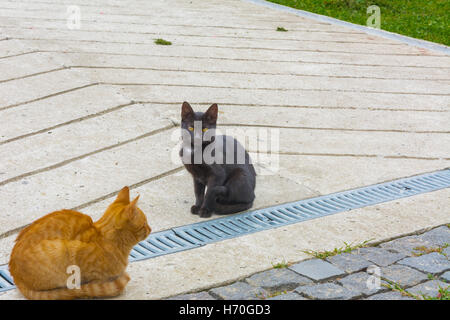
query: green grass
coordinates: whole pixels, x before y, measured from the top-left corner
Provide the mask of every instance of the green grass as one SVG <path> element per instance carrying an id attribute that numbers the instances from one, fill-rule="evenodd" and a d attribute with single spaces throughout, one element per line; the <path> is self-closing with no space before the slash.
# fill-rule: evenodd
<path id="1" fill-rule="evenodd" d="M 302 252 L 306 253 L 320 259 L 325 259 L 328 257 L 333 256 L 344 253 L 349 253 L 354 250 L 360 248 L 367 246 L 367 243 L 371 241 L 373 239 L 370 239 L 365 241 L 358 244 L 349 244 L 345 242 L 343 247 L 335 248 L 331 251 L 323 251 L 303 250 Z"/>
<path id="2" fill-rule="evenodd" d="M 154 43 L 158 45 L 172 45 L 172 42 L 162 39 L 158 38 L 160 39 L 155 39 Z"/>
<path id="3" fill-rule="evenodd" d="M 293 264 L 291 262 L 287 262 L 283 259 L 284 260 L 278 263 L 272 263 L 273 268 L 276 269 L 288 268 L 288 267 Z"/>
<path id="4" fill-rule="evenodd" d="M 435 252 L 440 253 L 438 254 L 447 255 L 442 251 L 446 248 L 450 246 L 448 245 L 450 244 L 446 243 L 442 246 L 434 247 L 428 247 L 422 246 L 416 247 L 413 249 L 417 252 L 413 252 L 413 256 L 419 256 L 430 253 Z"/>
<path id="5" fill-rule="evenodd" d="M 270 0 L 268 1 L 291 7 L 331 17 L 361 25 L 365 25 L 369 16 L 366 11 L 369 6 L 376 5 L 380 7 L 381 17 L 381 29 L 401 34 L 412 37 L 439 43 L 450 45 L 450 0 L 320 0 Z"/>
<path id="6" fill-rule="evenodd" d="M 288 30 L 283 27 L 277 27 L 276 31 L 283 32 L 287 32 Z"/>
<path id="7" fill-rule="evenodd" d="M 396 291 L 405 296 L 407 296 L 413 298 L 417 300 L 450 300 L 450 292 L 449 290 L 450 286 L 443 288 L 440 285 L 439 287 L 437 296 L 429 296 L 421 293 L 417 295 L 409 292 L 405 289 L 403 288 L 397 283 L 384 279 L 388 284 L 383 284 L 381 285 L 393 291 Z"/>

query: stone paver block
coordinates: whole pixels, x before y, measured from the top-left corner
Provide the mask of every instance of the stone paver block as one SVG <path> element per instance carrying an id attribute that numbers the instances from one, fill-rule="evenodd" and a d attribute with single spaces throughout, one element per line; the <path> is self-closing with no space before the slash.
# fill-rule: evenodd
<path id="1" fill-rule="evenodd" d="M 288 269 L 282 268 L 284 269 L 273 269 L 253 275 L 245 280 L 246 282 L 255 287 L 261 287 L 271 292 L 287 290 L 287 291 L 292 290 L 301 285 L 313 284 L 313 281 L 307 278 L 302 276 L 295 272 Z"/>
<path id="2" fill-rule="evenodd" d="M 372 263 L 367 260 L 362 256 L 348 253 L 345 253 L 337 255 L 325 259 L 329 262 L 348 273 L 352 273 L 355 272 L 360 271 L 370 266 Z"/>
<path id="3" fill-rule="evenodd" d="M 369 247 L 360 249 L 355 253 L 362 255 L 366 259 L 381 267 L 384 267 L 392 264 L 401 259 L 406 257 L 406 255 L 402 253 L 397 253 L 391 252 L 382 248 L 376 247 Z"/>
<path id="4" fill-rule="evenodd" d="M 416 300 L 408 296 L 402 295 L 401 293 L 393 291 L 389 292 L 388 292 L 376 294 L 367 298 L 366 300 Z"/>
<path id="5" fill-rule="evenodd" d="M 442 253 L 448 257 L 450 258 L 450 247 L 446 247 L 448 248 L 443 249 Z"/>
<path id="6" fill-rule="evenodd" d="M 395 264 L 381 269 L 381 277 L 398 284 L 403 287 L 408 287 L 413 286 L 427 279 L 428 279 L 427 275 L 418 271 L 413 269 L 406 266 L 398 265 Z"/>
<path id="7" fill-rule="evenodd" d="M 310 298 L 323 300 L 326 299 L 333 299 L 346 300 L 351 299 L 360 295 L 360 292 L 349 289 L 334 283 L 323 283 L 319 284 L 306 286 L 302 286 L 298 287 L 295 291 Z"/>
<path id="8" fill-rule="evenodd" d="M 442 278 L 448 282 L 450 282 L 450 271 L 448 271 L 441 275 L 441 277 Z"/>
<path id="9" fill-rule="evenodd" d="M 447 270 L 450 270 L 450 262 L 449 258 L 442 254 L 435 252 L 430 253 L 416 257 L 406 258 L 399 261 L 398 263 L 404 265 L 409 266 L 427 273 L 431 273 L 433 274 L 440 273 Z"/>
<path id="10" fill-rule="evenodd" d="M 168 298 L 167 300 L 215 300 L 215 298 L 211 296 L 208 292 L 204 291 L 196 293 L 180 295 Z"/>
<path id="11" fill-rule="evenodd" d="M 450 243 L 450 229 L 446 226 L 443 226 L 436 228 L 418 236 L 420 238 L 432 243 L 434 247 L 435 246 L 442 246 L 447 243 Z"/>
<path id="12" fill-rule="evenodd" d="M 308 300 L 308 299 L 294 292 L 289 292 L 287 293 L 278 295 L 267 299 L 268 300 Z"/>
<path id="13" fill-rule="evenodd" d="M 364 272 L 360 272 L 349 275 L 342 279 L 337 281 L 346 288 L 351 290 L 360 292 L 365 295 L 368 296 L 376 293 L 386 289 L 381 284 L 381 278 L 380 281 L 380 285 L 377 287 L 372 287 L 377 284 L 372 280 L 375 275 Z"/>
<path id="14" fill-rule="evenodd" d="M 407 290 L 410 293 L 417 295 L 423 295 L 431 297 L 437 297 L 437 296 L 439 292 L 439 287 L 446 289 L 449 285 L 449 284 L 442 281 L 436 280 L 432 280 L 415 286 Z"/>
<path id="15" fill-rule="evenodd" d="M 417 236 L 409 236 L 397 239 L 387 242 L 380 244 L 380 247 L 410 256 L 412 256 L 414 252 L 414 248 L 422 246 L 429 247 L 433 247 L 433 244 L 429 241 L 424 239 Z"/>
<path id="16" fill-rule="evenodd" d="M 218 296 L 217 297 L 221 299 L 228 300 L 255 300 L 268 295 L 268 292 L 261 288 L 257 288 L 253 287 L 246 283 L 242 282 L 237 282 L 230 285 L 216 288 L 210 290 L 210 294 L 214 297 Z"/>
<path id="17" fill-rule="evenodd" d="M 320 259 L 313 259 L 311 260 L 303 261 L 288 268 L 300 274 L 317 281 L 323 280 L 345 274 L 342 270 L 333 265 L 328 262 L 324 261 Z"/>

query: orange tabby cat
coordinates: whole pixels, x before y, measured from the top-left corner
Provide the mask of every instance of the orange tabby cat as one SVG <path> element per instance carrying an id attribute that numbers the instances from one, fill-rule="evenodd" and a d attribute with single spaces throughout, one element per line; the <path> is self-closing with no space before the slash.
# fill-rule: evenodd
<path id="1" fill-rule="evenodd" d="M 125 270 L 128 263 L 128 256 L 133 246 L 148 236 L 151 230 L 147 223 L 146 215 L 136 206 L 139 196 L 130 203 L 129 194 L 129 188 L 125 187 L 119 193 L 116 199 L 107 209 L 102 217 L 95 224 L 90 217 L 76 211 L 64 210 L 51 213 L 39 219 L 25 229 L 19 234 L 12 252 L 9 264 L 9 269 L 15 283 L 22 294 L 29 299 L 66 299 L 117 296 L 121 293 L 130 279 Z M 80 285 L 78 289 L 68 285 L 68 280 L 72 273 L 73 266 L 79 267 Z"/>

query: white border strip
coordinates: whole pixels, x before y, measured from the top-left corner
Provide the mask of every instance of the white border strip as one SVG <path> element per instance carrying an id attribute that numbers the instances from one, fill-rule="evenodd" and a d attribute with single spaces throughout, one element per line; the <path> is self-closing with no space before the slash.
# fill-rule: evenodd
<path id="1" fill-rule="evenodd" d="M 240 0 L 243 1 L 248 2 L 267 7 L 281 11 L 292 13 L 299 16 L 319 21 L 351 28 L 372 35 L 380 36 L 389 39 L 398 41 L 413 46 L 436 51 L 450 56 L 450 47 L 443 45 L 398 34 L 383 30 L 371 28 L 364 26 L 340 20 L 326 16 L 297 9 L 262 0 Z"/>

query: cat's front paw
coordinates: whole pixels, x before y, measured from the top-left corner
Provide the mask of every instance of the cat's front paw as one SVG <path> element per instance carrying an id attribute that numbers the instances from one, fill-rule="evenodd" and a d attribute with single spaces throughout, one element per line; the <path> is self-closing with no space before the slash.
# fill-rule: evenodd
<path id="1" fill-rule="evenodd" d="M 191 213 L 195 215 L 198 215 L 200 210 L 200 206 L 193 205 L 191 208 Z"/>
<path id="2" fill-rule="evenodd" d="M 199 216 L 202 218 L 207 218 L 211 217 L 212 213 L 211 211 L 210 211 L 206 208 L 200 208 L 199 212 Z"/>

